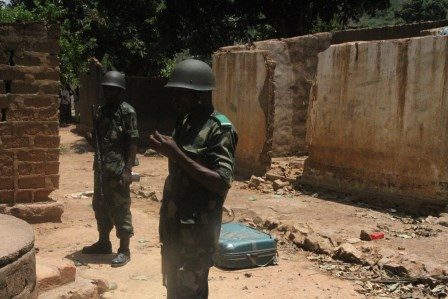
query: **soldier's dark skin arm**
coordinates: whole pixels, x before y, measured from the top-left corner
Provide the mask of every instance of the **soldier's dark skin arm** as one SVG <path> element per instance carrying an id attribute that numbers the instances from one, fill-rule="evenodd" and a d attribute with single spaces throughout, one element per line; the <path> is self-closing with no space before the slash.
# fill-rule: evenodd
<path id="1" fill-rule="evenodd" d="M 190 158 L 179 148 L 174 140 L 169 136 L 161 135 L 156 130 L 155 134 L 151 135 L 149 139 L 150 147 L 154 150 L 167 157 L 171 160 L 177 163 L 194 179 L 209 190 L 221 196 L 225 196 L 227 193 L 229 188 L 228 186 L 217 172 L 203 166 Z"/>

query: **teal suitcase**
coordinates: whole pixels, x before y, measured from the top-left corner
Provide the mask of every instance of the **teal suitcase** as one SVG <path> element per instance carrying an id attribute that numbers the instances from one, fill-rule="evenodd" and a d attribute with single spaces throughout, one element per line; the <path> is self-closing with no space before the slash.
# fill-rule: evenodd
<path id="1" fill-rule="evenodd" d="M 258 267 L 262 267 L 275 264 L 278 262 L 277 255 L 277 245 L 275 240 L 269 235 L 255 229 L 239 223 L 228 223 L 222 225 L 221 230 L 218 247 L 214 256 L 215 266 L 226 269 L 240 269 Z"/>

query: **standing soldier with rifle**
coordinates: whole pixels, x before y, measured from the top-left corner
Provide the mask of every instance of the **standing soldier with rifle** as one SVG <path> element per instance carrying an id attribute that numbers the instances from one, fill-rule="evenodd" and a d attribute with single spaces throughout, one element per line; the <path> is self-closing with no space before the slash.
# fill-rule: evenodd
<path id="1" fill-rule="evenodd" d="M 105 74 L 101 83 L 106 104 L 100 107 L 97 112 L 92 106 L 94 121 L 94 132 L 93 141 L 95 145 L 94 178 L 94 190 L 93 207 L 99 233 L 99 241 L 83 248 L 82 253 L 87 254 L 112 254 L 112 248 L 109 236 L 114 224 L 116 229 L 116 234 L 120 241 L 120 245 L 117 256 L 112 260 L 112 267 L 121 267 L 130 261 L 130 251 L 129 247 L 130 239 L 133 235 L 133 230 L 131 212 L 130 185 L 132 181 L 132 167 L 136 164 L 137 142 L 139 137 L 136 114 L 132 106 L 123 101 L 125 86 L 125 78 L 123 74 L 116 71 L 110 71 Z"/>
<path id="2" fill-rule="evenodd" d="M 212 257 L 218 241 L 221 225 L 223 204 L 233 179 L 234 155 L 237 143 L 237 135 L 235 129 L 226 116 L 214 110 L 211 100 L 211 92 L 214 88 L 214 76 L 210 67 L 203 61 L 188 59 L 176 65 L 166 86 L 174 89 L 173 104 L 180 114 L 172 137 L 162 135 L 157 132 L 150 136 L 150 147 L 169 158 L 169 173 L 164 187 L 159 229 L 162 246 L 162 268 L 164 284 L 166 286 L 169 299 L 182 298 L 208 298 L 208 279 L 209 269 L 213 264 Z"/>

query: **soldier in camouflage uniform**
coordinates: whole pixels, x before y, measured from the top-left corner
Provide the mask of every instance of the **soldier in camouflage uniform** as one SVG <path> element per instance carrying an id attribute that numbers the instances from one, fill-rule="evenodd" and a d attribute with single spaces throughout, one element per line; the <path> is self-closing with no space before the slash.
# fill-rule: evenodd
<path id="1" fill-rule="evenodd" d="M 222 209 L 224 201 L 233 179 L 234 155 L 237 142 L 237 133 L 227 117 L 213 109 L 211 101 L 211 91 L 214 87 L 214 76 L 209 66 L 202 61 L 190 59 L 177 64 L 166 87 L 173 88 L 175 93 L 173 103 L 180 115 L 172 137 L 161 135 L 157 132 L 150 136 L 150 144 L 153 149 L 169 158 L 169 175 L 166 179 L 160 216 L 159 234 L 162 245 L 162 268 L 164 284 L 167 288 L 168 298 L 208 298 L 208 277 L 209 269 L 213 264 L 212 258 L 219 236 L 222 217 Z"/>
<path id="2" fill-rule="evenodd" d="M 90 246 L 83 247 L 83 254 L 112 254 L 112 248 L 109 236 L 114 224 L 116 229 L 116 234 L 120 241 L 120 245 L 117 256 L 112 260 L 112 267 L 124 266 L 130 259 L 130 251 L 129 247 L 130 239 L 133 235 L 132 218 L 130 208 L 131 203 L 130 194 L 130 184 L 132 180 L 132 169 L 136 161 L 138 134 L 136 113 L 132 106 L 122 100 L 125 88 L 125 79 L 123 74 L 113 71 L 105 74 L 101 84 L 103 88 L 106 104 L 99 108 L 97 115 L 99 142 L 102 160 L 101 162 L 95 155 L 94 167 L 95 171 L 94 178 L 94 198 L 92 203 L 99 233 L 99 241 Z M 98 163 L 102 163 L 102 179 L 103 197 L 100 191 L 100 176 Z"/>

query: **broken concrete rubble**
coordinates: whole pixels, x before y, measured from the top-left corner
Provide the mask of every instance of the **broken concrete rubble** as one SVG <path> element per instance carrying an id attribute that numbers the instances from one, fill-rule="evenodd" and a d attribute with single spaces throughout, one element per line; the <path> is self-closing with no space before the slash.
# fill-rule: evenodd
<path id="1" fill-rule="evenodd" d="M 0 213 L 4 214 L 11 215 L 24 220 L 30 223 L 57 222 L 56 223 L 61 222 L 61 217 L 64 211 L 64 206 L 62 203 L 54 201 L 55 202 L 46 202 L 30 204 L 17 204 L 13 206 L 4 205 L 0 205 Z"/>

